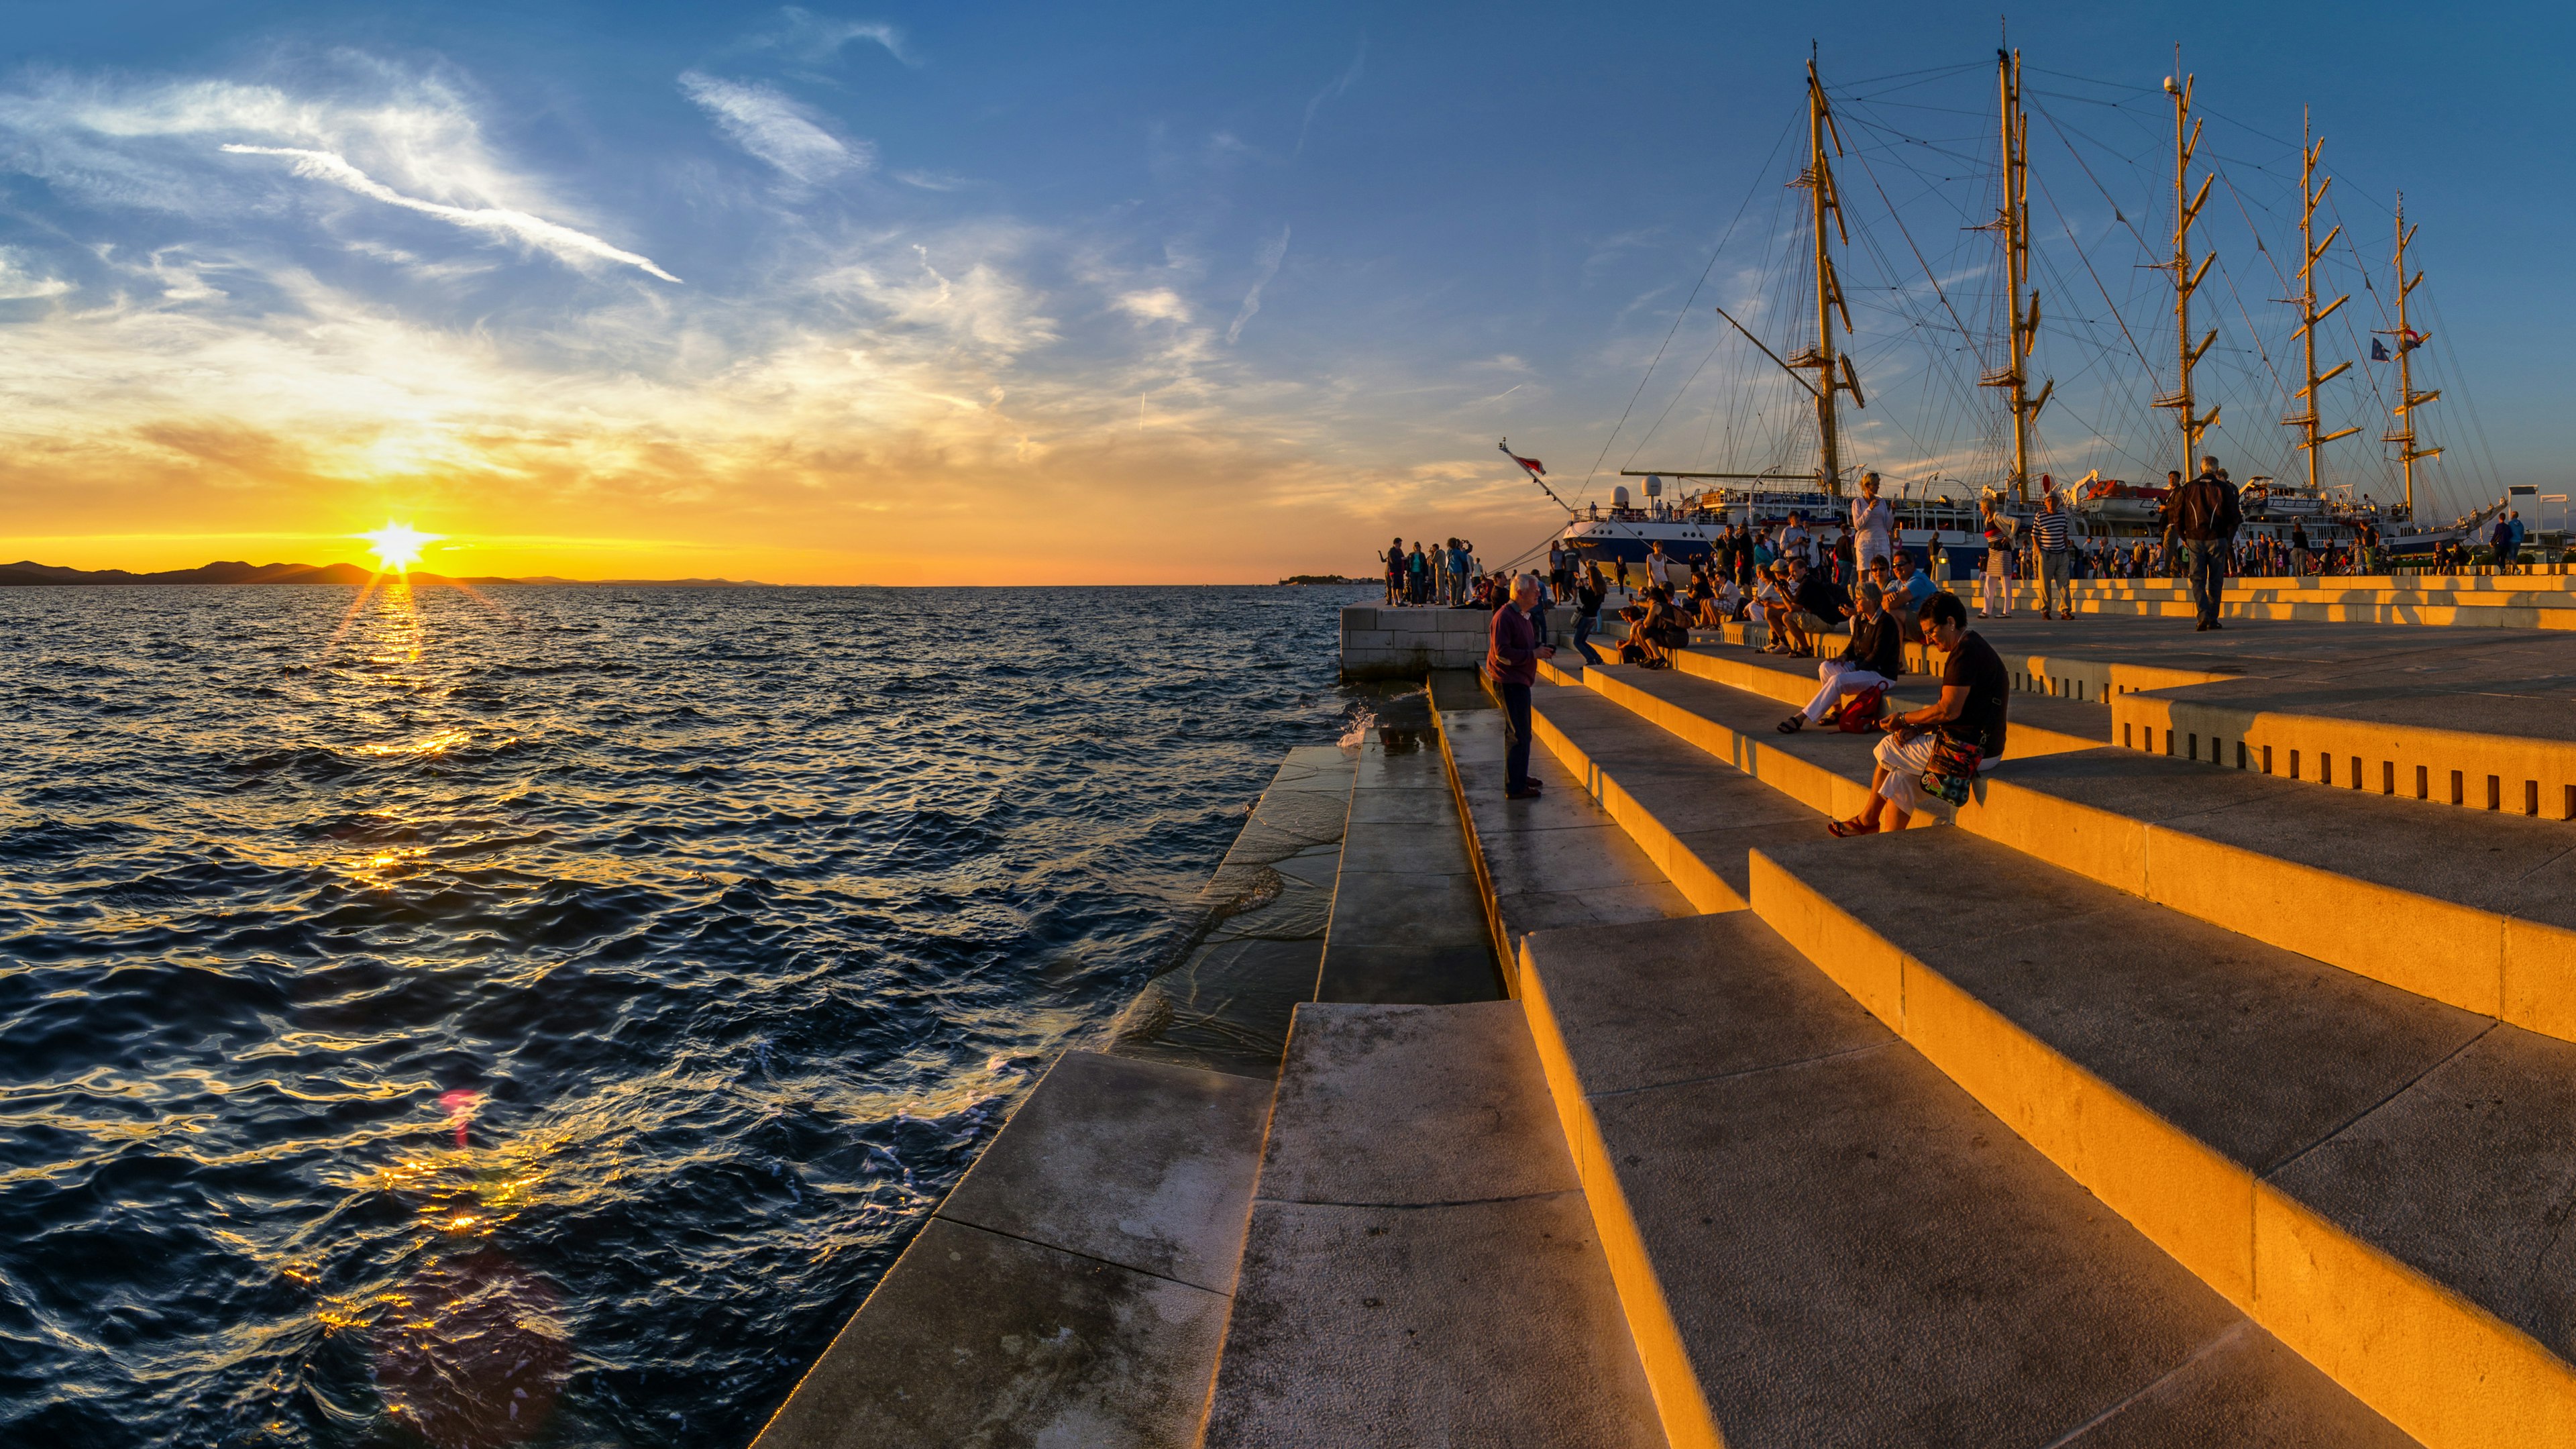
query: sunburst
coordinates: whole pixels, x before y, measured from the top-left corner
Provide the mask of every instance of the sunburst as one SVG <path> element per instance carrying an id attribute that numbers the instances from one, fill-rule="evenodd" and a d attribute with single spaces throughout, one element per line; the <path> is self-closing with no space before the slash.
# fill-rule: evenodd
<path id="1" fill-rule="evenodd" d="M 383 528 L 354 536 L 366 542 L 378 561 L 380 572 L 402 573 L 420 561 L 424 548 L 445 536 L 420 532 L 410 524 L 389 521 Z"/>

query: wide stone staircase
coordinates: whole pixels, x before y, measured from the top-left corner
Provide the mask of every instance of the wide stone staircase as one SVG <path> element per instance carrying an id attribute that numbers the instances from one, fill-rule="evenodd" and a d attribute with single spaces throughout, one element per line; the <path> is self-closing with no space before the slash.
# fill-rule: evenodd
<path id="1" fill-rule="evenodd" d="M 1446 733 L 1490 903 L 1668 1437 L 1676 1444 L 2576 1444 L 2576 1003 L 2576 828 L 2510 796 L 2412 789 L 2401 736 L 2384 731 L 2322 779 L 2221 730 L 2176 747 L 2173 702 L 2145 736 L 2152 700 L 2220 683 L 2295 695 L 2298 670 L 2261 662 L 2175 684 L 2149 649 L 2127 662 L 2016 650 L 2011 749 L 1944 827 L 1837 841 L 1822 828 L 1866 799 L 1875 736 L 1773 729 L 1814 687 L 1813 664 L 1710 645 L 1659 671 L 1559 663 L 1534 708 L 1549 794 L 1505 803 L 1472 720 Z M 2442 749 L 2469 760 L 2515 728 L 2516 693 L 2490 714 L 2465 691 Z M 1938 686 L 1916 676 L 1895 693 L 1920 703 Z M 1587 910 L 1549 902 L 1563 882 Z"/>

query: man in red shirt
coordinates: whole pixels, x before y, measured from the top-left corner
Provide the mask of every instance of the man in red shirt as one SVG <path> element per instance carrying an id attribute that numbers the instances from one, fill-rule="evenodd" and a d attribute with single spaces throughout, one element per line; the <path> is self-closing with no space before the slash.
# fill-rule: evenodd
<path id="1" fill-rule="evenodd" d="M 1525 573 L 1514 577 L 1508 604 L 1493 613 L 1489 633 L 1489 648 L 1484 667 L 1505 707 L 1508 724 L 1506 797 L 1510 799 L 1534 798 L 1542 792 L 1539 783 L 1528 774 L 1531 739 L 1531 691 L 1536 681 L 1536 661 L 1552 657 L 1555 649 L 1543 643 L 1541 632 L 1529 615 L 1539 593 L 1536 577 Z"/>

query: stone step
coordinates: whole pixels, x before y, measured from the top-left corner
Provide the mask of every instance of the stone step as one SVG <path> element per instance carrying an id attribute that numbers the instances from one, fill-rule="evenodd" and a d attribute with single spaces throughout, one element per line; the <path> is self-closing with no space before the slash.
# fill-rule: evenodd
<path id="1" fill-rule="evenodd" d="M 2576 1177 L 2576 1142 L 2564 1129 L 2576 1105 L 2576 1047 L 2252 940 L 1959 831 L 1914 831 L 1848 840 L 1789 841 L 1755 850 L 1749 872 L 1752 909 L 1855 999 L 2012 1128 L 2220 1294 L 2398 1426 L 2432 1447 L 2576 1441 L 2576 1244 L 2560 1244 Z"/>
<path id="2" fill-rule="evenodd" d="M 2007 751 L 2010 758 L 2094 748 L 2111 743 L 2114 725 L 2110 706 L 2020 687 L 2017 679 Z M 1736 646 L 1712 645 L 1683 650 L 1673 656 L 1676 670 L 1768 698 L 1792 708 L 1803 708 L 1819 686 L 1819 661 L 1773 654 Z M 1896 709 L 1917 708 L 1937 700 L 1940 690 L 1937 673 L 1919 658 L 1910 662 L 1915 668 L 1889 693 Z"/>
<path id="3" fill-rule="evenodd" d="M 1508 979 L 1517 969 L 1519 939 L 1531 930 L 1658 919 L 1689 914 L 1695 909 L 1600 805 L 1587 796 L 1580 778 L 1542 746 L 1532 749 L 1531 772 L 1545 789 L 1538 799 L 1508 800 L 1504 795 L 1506 732 L 1503 711 L 1467 682 L 1442 686 L 1436 675 L 1433 697 L 1439 716 L 1441 745 L 1469 838 L 1469 849 L 1495 949 Z M 1584 695 L 1581 690 L 1541 685 L 1533 699 Z M 1603 666 L 1585 670 L 1586 679 L 1640 671 Z"/>
<path id="4" fill-rule="evenodd" d="M 1527 937 L 1522 972 L 1531 1027 L 1672 1444 L 1990 1446 L 2400 1446 L 2411 1442 L 2160 1251 L 1816 971 L 1759 918 L 1736 912 Z"/>
<path id="5" fill-rule="evenodd" d="M 2472 812 L 2433 813 L 2365 792 L 2298 790 L 2288 780 L 2112 748 L 2008 759 L 1990 766 L 1970 803 L 1954 815 L 1963 828 L 2139 897 L 2418 994 L 2552 1036 L 2576 1040 L 2576 834 L 2561 824 Z M 1674 883 L 1702 909 L 1725 909 L 1743 898 L 1743 868 L 1730 843 L 1714 854 L 1690 849 L 1681 837 L 1705 830 L 1716 807 L 1671 806 L 1677 742 L 1736 766 L 1797 804 L 1809 823 L 1855 815 L 1865 803 L 1871 738 L 1811 730 L 1766 740 L 1747 691 L 1695 690 L 1653 671 L 1599 670 L 1589 693 L 1636 716 L 1621 722 L 1569 691 L 1541 703 L 1538 734 Z M 1714 801 L 1743 791 L 1732 778 L 1691 785 Z M 2015 696 L 2014 738 L 2029 700 Z"/>
<path id="6" fill-rule="evenodd" d="M 1709 755 L 1612 700 L 1588 690 L 1544 691 L 1534 702 L 1534 734 L 1541 745 L 1574 776 L 1580 791 L 1619 827 L 1696 911 L 1740 910 L 1748 901 L 1748 850 L 1765 842 L 1819 832 L 1828 817 Z"/>
<path id="7" fill-rule="evenodd" d="M 1415 694 L 1386 702 L 1360 746 L 1313 1000 L 1344 1002 L 1435 1003 L 1496 999 L 1503 993 L 1477 884 L 1428 702 Z"/>
<path id="8" fill-rule="evenodd" d="M 1878 733 L 1848 734 L 1829 728 L 1810 728 L 1785 736 L 1775 730 L 1785 713 L 1779 701 L 1676 670 L 1647 671 L 1630 666 L 1605 666 L 1585 671 L 1589 691 L 1620 706 L 1698 750 L 1742 772 L 1826 819 L 1848 818 L 1860 812 L 1867 800 Z M 1914 817 L 1918 827 L 1948 819 L 1948 807 L 1935 803 Z"/>
<path id="9" fill-rule="evenodd" d="M 2259 620 L 2364 624 L 2394 624 L 2465 628 L 2576 629 L 2576 604 L 2530 595 L 2489 598 L 2465 594 L 2334 601 L 2267 600 L 2230 595 L 2221 600 L 2222 617 L 2231 620 Z M 2195 607 L 2188 597 L 2145 596 L 2129 598 L 2078 595 L 2071 605 L 2079 615 L 2169 618 L 2193 618 Z M 2026 604 L 2036 606 L 2037 594 L 2031 593 Z"/>
<path id="10" fill-rule="evenodd" d="M 1174 1449 L 1193 1443 L 1222 1340 L 1257 1169 L 1270 1082 L 1221 1071 L 1079 1051 L 1061 1057 L 894 1263 L 754 1442 L 758 1449 L 853 1449 L 892 1444 L 1076 1443 Z"/>
<path id="11" fill-rule="evenodd" d="M 2550 820 L 2576 820 L 2576 689 L 2563 674 L 2506 675 L 2420 683 L 2384 674 L 2354 673 L 2323 677 L 2243 677 L 2119 694 L 2111 705 L 2119 745 L 2156 753 L 2208 758 L 2240 768 L 2350 790 Z"/>
<path id="12" fill-rule="evenodd" d="M 1962 828 L 2136 896 L 2441 1002 L 2556 1037 L 2576 1040 L 2576 833 L 2564 825 L 2480 812 L 2432 812 L 2372 793 L 2302 789 L 2280 777 L 2106 748 L 2006 763 L 1991 769 L 1956 821 Z"/>
<path id="13" fill-rule="evenodd" d="M 1659 1419 L 1520 1004 L 1417 1005 L 1309 1004 L 1298 1008 L 1272 1112 L 1202 1442 L 1206 1446 L 1522 1445 L 1596 1449 L 1663 1449 Z"/>

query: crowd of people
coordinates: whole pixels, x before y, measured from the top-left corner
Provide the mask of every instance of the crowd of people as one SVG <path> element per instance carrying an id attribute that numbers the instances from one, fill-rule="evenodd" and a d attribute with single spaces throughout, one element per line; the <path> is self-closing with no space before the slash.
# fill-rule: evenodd
<path id="1" fill-rule="evenodd" d="M 1956 595 L 1937 589 L 1918 562 L 1901 584 L 1892 576 L 1901 550 L 1871 555 L 1867 573 L 1848 596 L 1800 557 L 1756 565 L 1763 583 L 1745 607 L 1758 606 L 1803 642 L 1789 647 L 1817 652 L 1799 616 L 1813 604 L 1829 605 L 1850 625 L 1848 643 L 1818 666 L 1819 686 L 1806 708 L 1779 724 L 1788 734 L 1837 716 L 1844 731 L 1878 731 L 1870 796 L 1863 811 L 1828 826 L 1836 837 L 1902 829 L 1933 799 L 1962 804 L 1983 762 L 2000 757 L 2005 747 L 2011 678 L 1996 650 L 1968 626 L 1967 610 Z M 1533 572 L 1515 576 L 1492 616 L 1485 667 L 1506 713 L 1506 798 L 1525 801 L 1543 795 L 1543 783 L 1530 772 L 1533 698 L 1539 662 L 1554 655 L 1541 620 L 1551 582 L 1568 585 L 1577 609 L 1576 648 L 1591 662 L 1600 662 L 1588 642 L 1607 592 L 1599 568 L 1590 564 L 1548 582 Z M 1738 581 L 1713 561 L 1678 580 L 1652 581 L 1625 612 L 1631 624 L 1621 657 L 1650 665 L 1667 664 L 1672 650 L 1686 646 L 1691 626 L 1729 592 L 1742 593 Z M 1940 698 L 1915 710 L 1885 713 L 1884 694 L 1902 674 L 1907 639 L 1924 642 L 1943 659 Z"/>
<path id="2" fill-rule="evenodd" d="M 1628 592 L 1619 660 L 1658 669 L 1689 644 L 1692 631 L 1760 617 L 1770 651 L 1818 660 L 1818 687 L 1805 707 L 1776 726 L 1786 735 L 1835 721 L 1843 731 L 1880 731 L 1867 807 L 1828 828 L 1838 837 L 1900 829 L 1932 799 L 1961 804 L 1983 763 L 2002 756 L 2006 740 L 2012 677 L 1994 648 L 1970 627 L 1966 602 L 1933 582 L 1926 557 L 1901 546 L 1873 473 L 1845 519 L 1812 529 L 1797 514 L 1772 527 L 1724 524 L 1704 557 L 1685 562 L 1652 545 L 1634 582 L 1627 561 L 1604 567 L 1551 543 L 1545 572 L 1483 575 L 1463 540 L 1407 553 L 1399 539 L 1387 554 L 1389 603 L 1455 600 L 1493 609 L 1486 668 L 1501 696 L 1508 720 L 1507 797 L 1528 800 L 1543 790 L 1528 769 L 1536 663 L 1553 655 L 1541 613 L 1553 599 L 1575 607 L 1574 648 L 1588 664 L 1605 662 L 1592 642 L 1614 588 Z M 2074 579 L 2187 577 L 2201 630 L 2219 629 L 2225 577 L 2385 572 L 2381 537 L 2366 519 L 2346 538 L 2320 546 L 2296 519 L 2286 534 L 2247 535 L 2240 493 L 2213 456 L 2191 480 L 2172 472 L 2156 535 L 2123 542 L 2076 537 L 2068 500 L 2044 477 L 2042 503 L 2028 519 L 2016 519 L 1990 498 L 1981 509 L 1987 550 L 1977 617 L 2009 617 L 2016 579 L 2038 578 L 2042 616 L 2071 615 Z M 1902 675 L 1907 643 L 1920 643 L 1942 661 L 1940 699 L 1916 709 L 1888 714 L 1883 697 Z M 2484 543 L 2499 570 L 2519 569 L 2526 536 L 2517 513 L 2505 509 L 2487 527 Z M 2439 570 L 2467 566 L 2468 549 L 2449 543 L 2433 560 Z M 1848 634 L 1828 655 L 1825 644 L 1839 628 Z"/>

